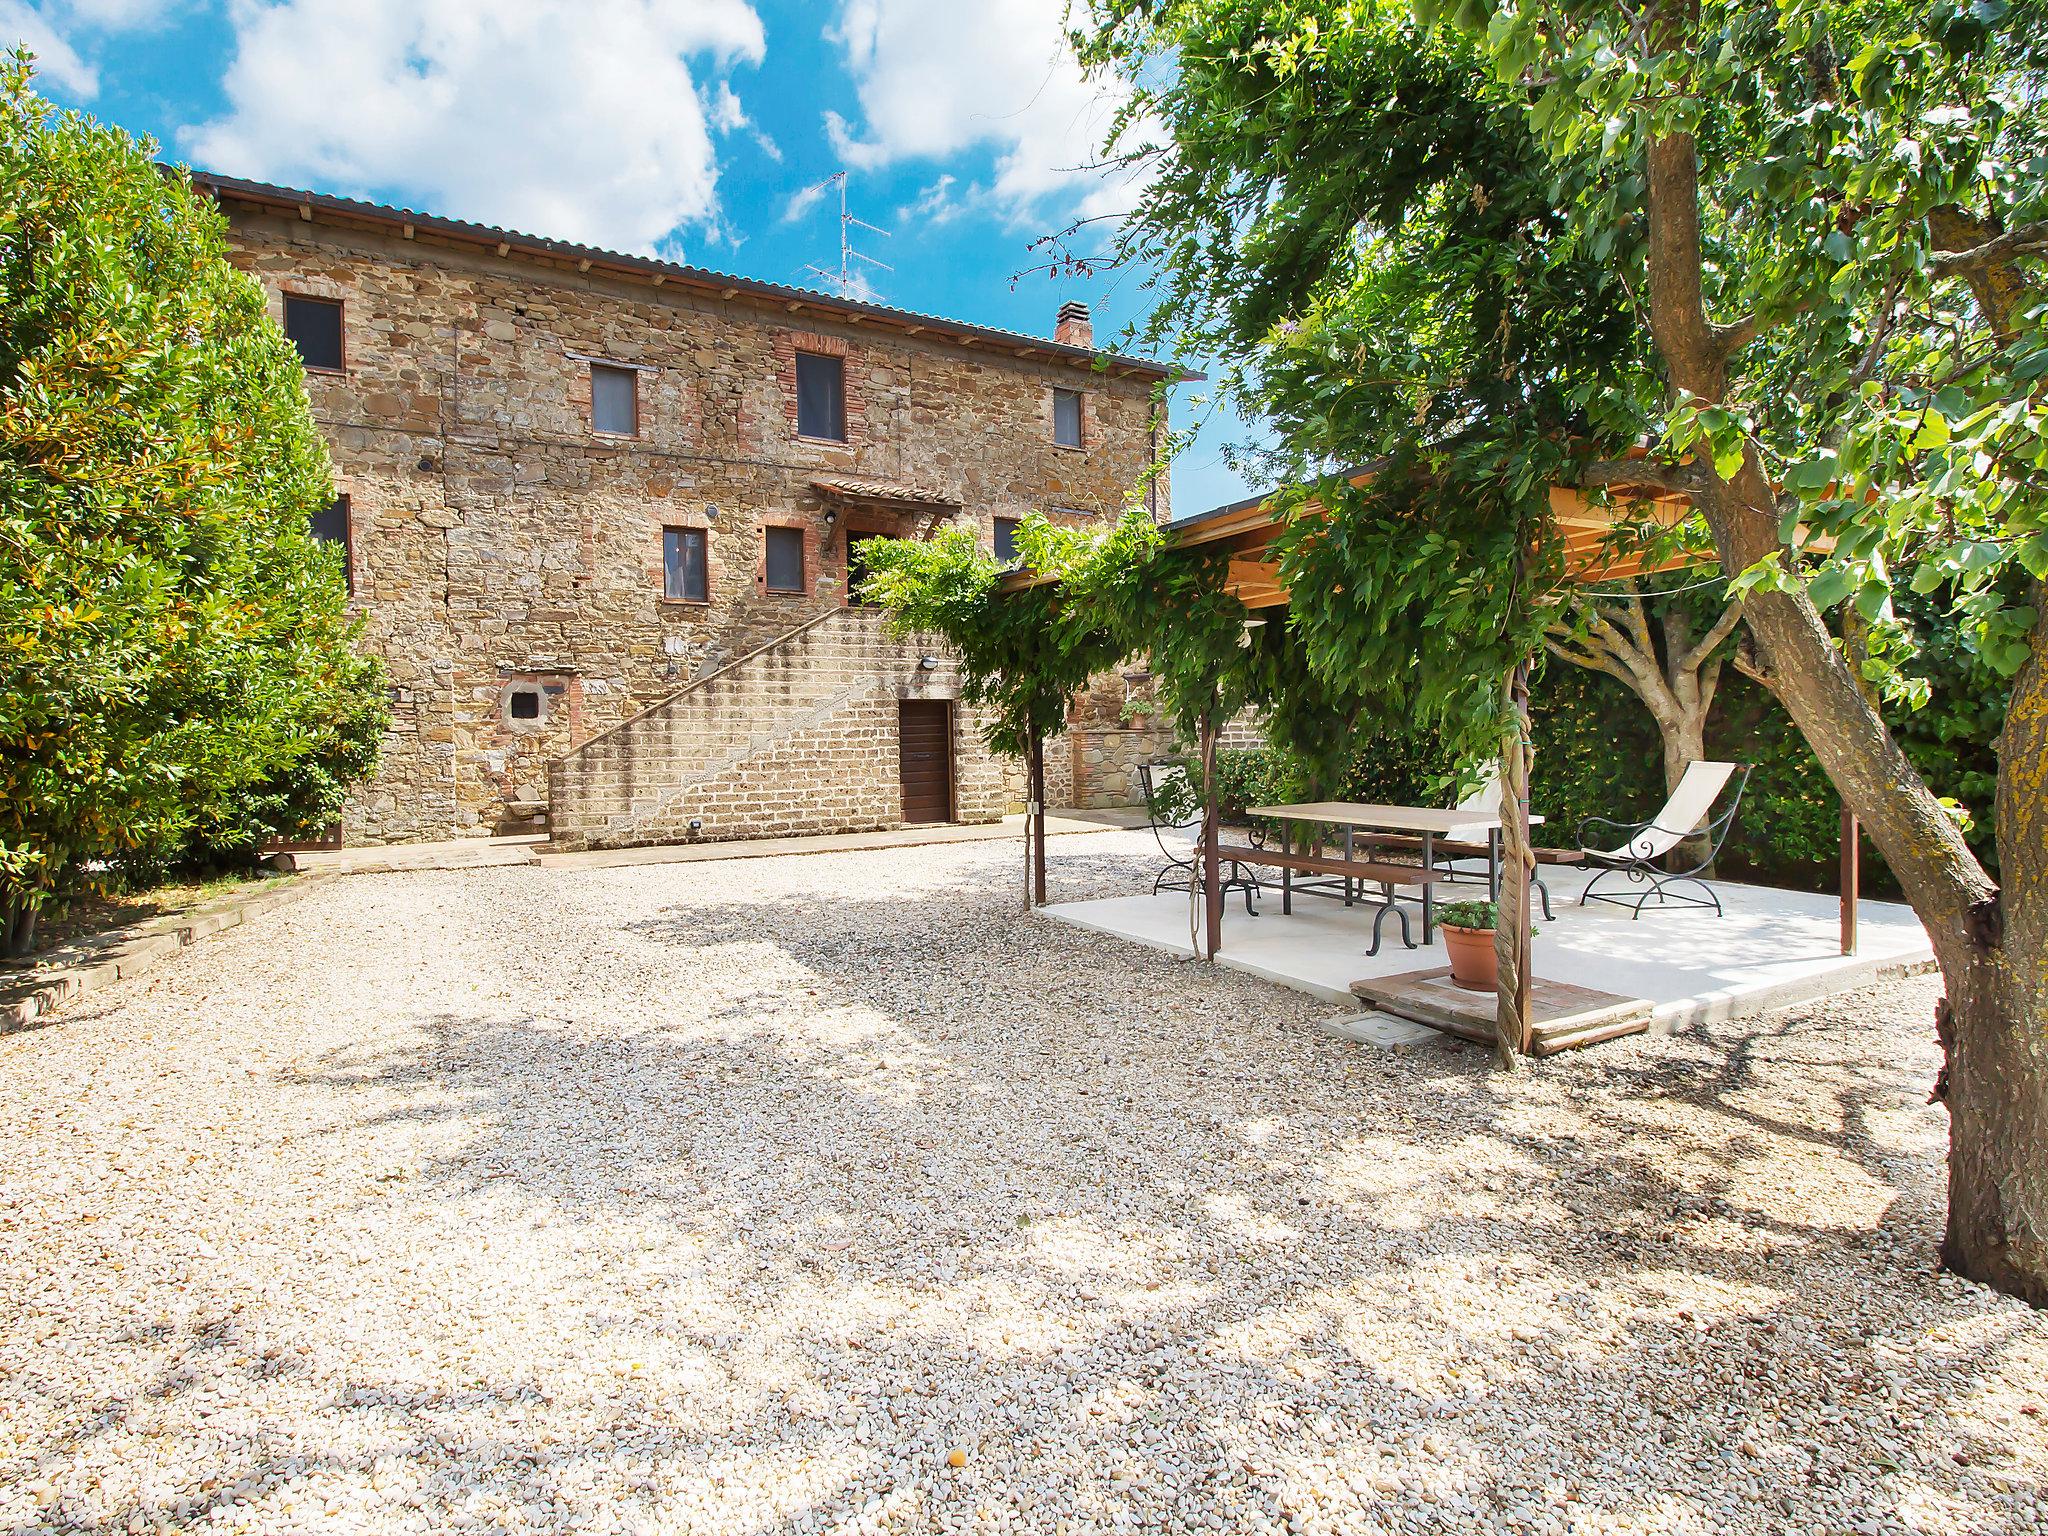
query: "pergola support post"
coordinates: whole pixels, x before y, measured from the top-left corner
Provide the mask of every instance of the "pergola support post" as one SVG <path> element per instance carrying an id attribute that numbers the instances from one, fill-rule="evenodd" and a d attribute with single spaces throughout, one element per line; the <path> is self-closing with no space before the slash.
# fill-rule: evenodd
<path id="1" fill-rule="evenodd" d="M 1032 857 L 1032 879 L 1036 905 L 1043 906 L 1047 903 L 1046 834 L 1045 740 L 1042 732 L 1034 731 L 1032 735 L 1029 774 L 1029 784 Z"/>
<path id="2" fill-rule="evenodd" d="M 1211 714 L 1201 716 L 1199 749 L 1205 788 L 1202 834 L 1202 862 L 1205 911 L 1206 956 L 1212 962 L 1220 948 L 1223 905 L 1218 853 L 1219 843 L 1219 805 L 1215 768 L 1217 735 Z"/>
<path id="3" fill-rule="evenodd" d="M 1845 802 L 1841 811 L 1840 852 L 1840 947 L 1842 955 L 1853 955 L 1857 948 L 1858 905 L 1860 893 L 1860 828 L 1857 816 Z"/>
<path id="4" fill-rule="evenodd" d="M 1508 726 L 1502 737 L 1500 770 L 1502 862 L 1495 941 L 1497 974 L 1496 1045 L 1500 1066 L 1512 1071 L 1533 1044 L 1533 1022 L 1530 1015 L 1531 953 L 1530 895 L 1534 861 L 1528 822 L 1532 747 L 1529 718 L 1529 661 L 1525 657 L 1514 667 L 1505 683 Z"/>

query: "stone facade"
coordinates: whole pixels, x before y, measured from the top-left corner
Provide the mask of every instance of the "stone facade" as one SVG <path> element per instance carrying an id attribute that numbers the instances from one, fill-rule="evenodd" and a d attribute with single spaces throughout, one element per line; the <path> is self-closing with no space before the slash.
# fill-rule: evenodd
<path id="1" fill-rule="evenodd" d="M 550 798 L 551 840 L 564 849 L 882 829 L 904 824 L 897 759 L 898 707 L 903 700 L 958 700 L 958 671 L 935 639 L 892 639 L 873 609 L 829 609 L 802 628 L 590 740 L 552 765 Z M 952 821 L 999 820 L 1011 799 L 1006 767 L 979 746 L 980 717 L 971 709 L 956 706 L 950 720 L 955 766 Z"/>
<path id="2" fill-rule="evenodd" d="M 236 261 L 263 283 L 280 318 L 287 293 L 342 302 L 344 367 L 307 373 L 307 388 L 347 498 L 351 576 L 369 643 L 390 669 L 395 719 L 379 775 L 346 807 L 344 841 L 370 843 L 514 831 L 550 800 L 549 763 L 847 602 L 847 535 L 925 536 L 941 522 L 964 521 L 992 542 L 996 519 L 1040 511 L 1072 523 L 1114 517 L 1125 507 L 1164 430 L 1157 366 L 1063 351 L 1057 346 L 733 280 L 554 245 L 342 201 L 202 177 L 229 215 Z M 846 440 L 825 442 L 796 432 L 798 352 L 843 358 Z M 663 593 L 663 529 L 703 529 L 708 549 L 708 601 L 671 601 Z M 637 388 L 637 436 L 606 436 L 592 428 L 592 365 L 631 369 Z M 765 528 L 799 529 L 804 557 L 800 592 L 769 592 L 763 562 Z M 811 760 L 794 746 L 777 772 L 823 792 L 845 773 L 844 741 Z M 1078 450 L 1053 442 L 1054 388 L 1083 392 L 1084 438 Z M 1002 781 L 965 719 L 955 733 L 961 785 Z M 890 824 L 876 798 L 847 806 L 842 826 Z M 744 835 L 749 817 L 738 801 L 718 815 L 722 835 Z M 900 677 L 900 657 L 873 652 L 876 686 Z M 789 816 L 763 811 L 753 829 L 790 830 Z M 961 802 L 972 815 L 1000 812 L 976 791 Z M 1164 478 L 1149 494 L 1154 516 L 1168 517 Z M 916 680 L 925 689 L 952 687 L 950 670 Z"/>

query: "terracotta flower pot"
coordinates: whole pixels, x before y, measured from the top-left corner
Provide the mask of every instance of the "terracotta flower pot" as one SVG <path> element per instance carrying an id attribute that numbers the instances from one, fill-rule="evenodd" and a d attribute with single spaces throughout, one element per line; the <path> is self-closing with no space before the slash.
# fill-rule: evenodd
<path id="1" fill-rule="evenodd" d="M 1497 988 L 1497 965 L 1494 930 L 1467 928 L 1444 924 L 1438 927 L 1443 936 L 1453 982 L 1464 989 L 1491 992 Z"/>

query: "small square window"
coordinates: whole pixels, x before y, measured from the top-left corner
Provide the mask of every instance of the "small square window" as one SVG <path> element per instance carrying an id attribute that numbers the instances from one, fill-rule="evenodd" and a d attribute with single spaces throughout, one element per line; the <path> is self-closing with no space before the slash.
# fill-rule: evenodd
<path id="1" fill-rule="evenodd" d="M 349 593 L 353 595 L 350 499 L 344 494 L 335 497 L 326 507 L 314 512 L 310 519 L 310 530 L 314 539 L 340 546 L 345 580 Z"/>
<path id="2" fill-rule="evenodd" d="M 506 721 L 526 725 L 539 725 L 545 722 L 548 714 L 547 699 L 543 687 L 538 683 L 523 682 L 510 685 L 503 696 L 503 710 Z"/>
<path id="3" fill-rule="evenodd" d="M 1020 523 L 1020 519 L 999 517 L 994 520 L 994 550 L 997 561 L 1005 565 L 1017 564 L 1020 558 L 1016 543 L 1016 536 Z"/>
<path id="4" fill-rule="evenodd" d="M 601 364 L 591 364 L 592 423 L 594 431 L 607 435 L 629 437 L 638 436 L 637 370 Z"/>
<path id="5" fill-rule="evenodd" d="M 800 436 L 837 441 L 846 439 L 845 415 L 844 360 L 838 357 L 799 352 L 795 358 L 798 415 L 797 429 Z"/>
<path id="6" fill-rule="evenodd" d="M 339 372 L 344 370 L 343 306 L 340 301 L 286 293 L 283 300 L 284 329 L 299 351 L 304 366 L 312 371 Z"/>
<path id="7" fill-rule="evenodd" d="M 671 601 L 708 602 L 707 534 L 701 528 L 671 528 L 663 529 L 664 559 L 664 596 Z"/>
<path id="8" fill-rule="evenodd" d="M 1077 390 L 1054 388 L 1053 393 L 1054 438 L 1057 445 L 1073 448 L 1082 448 L 1082 394 Z"/>
<path id="9" fill-rule="evenodd" d="M 803 533 L 801 529 L 790 527 L 770 527 L 764 530 L 764 585 L 769 592 L 801 594 L 804 590 L 804 566 Z"/>

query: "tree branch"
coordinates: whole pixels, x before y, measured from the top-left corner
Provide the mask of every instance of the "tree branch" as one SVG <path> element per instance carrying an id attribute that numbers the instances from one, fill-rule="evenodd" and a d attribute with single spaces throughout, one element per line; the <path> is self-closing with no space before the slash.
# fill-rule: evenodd
<path id="1" fill-rule="evenodd" d="M 1711 657 L 1713 653 L 1734 631 L 1742 619 L 1743 603 L 1738 600 L 1729 604 L 1706 633 L 1680 657 L 1678 665 L 1689 671 L 1696 671 Z"/>
<path id="2" fill-rule="evenodd" d="M 1581 488 L 1646 488 L 1677 494 L 1689 494 L 1700 486 L 1701 471 L 1697 463 L 1667 464 L 1644 458 L 1591 461 L 1582 467 L 1579 478 Z"/>
<path id="3" fill-rule="evenodd" d="M 1947 276 L 2004 265 L 2018 256 L 2048 252 L 2048 219 L 2021 226 L 2004 234 L 1967 248 L 1943 252 L 1929 259 L 1928 271 L 1935 276 Z"/>

